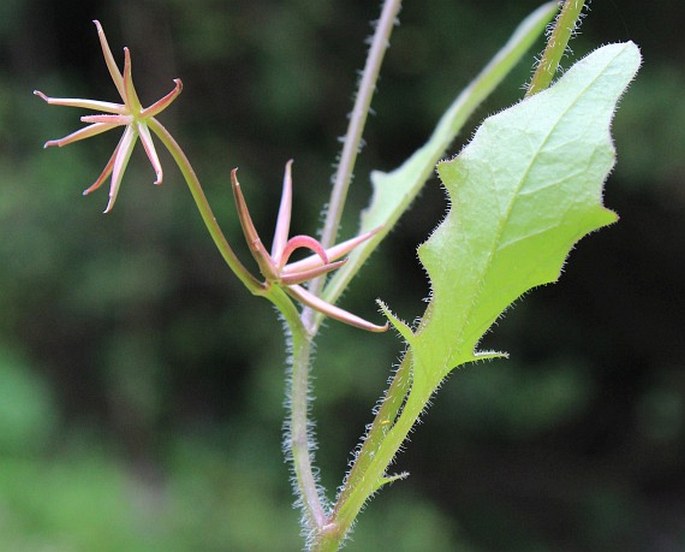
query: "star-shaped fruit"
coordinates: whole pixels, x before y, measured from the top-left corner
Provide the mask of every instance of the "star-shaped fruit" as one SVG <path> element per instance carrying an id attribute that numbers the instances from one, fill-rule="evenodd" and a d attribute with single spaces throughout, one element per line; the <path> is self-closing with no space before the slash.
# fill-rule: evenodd
<path id="1" fill-rule="evenodd" d="M 83 192 L 85 196 L 100 187 L 111 174 L 109 198 L 105 213 L 109 212 L 113 207 L 127 166 L 136 143 L 139 138 L 156 175 L 155 184 L 162 184 L 163 172 L 147 123 L 169 106 L 182 91 L 182 81 L 174 78 L 175 88 L 165 96 L 148 107 L 143 109 L 133 83 L 131 69 L 131 56 L 128 48 L 124 48 L 124 69 L 122 75 L 115 61 L 100 22 L 95 20 L 99 40 L 107 67 L 123 103 L 74 98 L 52 98 L 37 90 L 33 92 L 49 104 L 94 110 L 101 113 L 81 116 L 81 121 L 89 125 L 60 139 L 47 141 L 43 147 L 57 146 L 61 147 L 102 133 L 117 127 L 124 127 L 124 131 L 119 142 L 101 174 L 92 185 Z"/>
<path id="2" fill-rule="evenodd" d="M 376 325 L 317 297 L 300 284 L 337 269 L 347 261 L 343 257 L 357 246 L 374 235 L 378 229 L 360 235 L 326 249 L 313 236 L 299 235 L 289 238 L 292 203 L 292 179 L 291 170 L 292 160 L 286 164 L 281 201 L 271 251 L 267 251 L 255 228 L 239 183 L 237 177 L 237 168 L 231 172 L 231 181 L 239 218 L 243 232 L 251 253 L 258 265 L 264 280 L 263 286 L 279 285 L 295 300 L 327 316 L 358 328 L 374 332 L 385 332 L 388 328 L 388 323 L 382 326 Z M 301 247 L 311 250 L 314 254 L 299 261 L 288 262 L 293 252 Z"/>

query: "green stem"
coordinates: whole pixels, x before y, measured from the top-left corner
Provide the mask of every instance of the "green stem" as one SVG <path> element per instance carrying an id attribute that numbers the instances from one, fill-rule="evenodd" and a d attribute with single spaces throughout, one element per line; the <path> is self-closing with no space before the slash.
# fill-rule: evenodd
<path id="1" fill-rule="evenodd" d="M 549 87 L 558 69 L 560 61 L 571 37 L 578 26 L 584 5 L 584 0 L 565 0 L 555 22 L 554 27 L 547 40 L 547 44 L 527 90 L 526 97 L 531 96 Z"/>
<path id="2" fill-rule="evenodd" d="M 365 454 L 363 470 L 355 479 L 354 485 L 343 491 L 335 508 L 335 515 L 329 521 L 329 530 L 323 534 L 316 548 L 316 552 L 332 552 L 338 550 L 359 513 L 366 502 L 382 485 L 390 479 L 386 475 L 387 468 L 392 461 L 425 407 L 430 396 L 412 389 L 403 403 L 401 413 L 390 429 L 382 433 L 379 438 L 373 437 L 374 443 L 368 450 L 374 454 Z M 405 368 L 409 372 L 412 361 L 410 355 L 407 355 Z M 398 385 L 398 390 L 403 386 Z M 368 440 L 372 439 L 371 434 Z"/>
<path id="3" fill-rule="evenodd" d="M 366 472 L 382 441 L 393 426 L 407 395 L 411 381 L 411 350 L 408 350 L 393 377 L 391 383 L 386 392 L 384 399 L 364 440 L 364 444 L 356 457 L 353 465 L 344 483 L 335 505 L 331 521 L 335 524 L 335 519 L 342 505 L 348 500 L 351 493 L 357 486 L 358 482 L 366 476 Z"/>
<path id="4" fill-rule="evenodd" d="M 336 240 L 347 195 L 351 182 L 354 168 L 361 145 L 362 136 L 383 59 L 389 45 L 389 39 L 401 7 L 401 0 L 385 0 L 372 40 L 354 104 L 335 176 L 320 241 L 325 248 L 330 247 Z M 325 281 L 325 277 L 318 277 L 310 283 L 309 290 L 317 296 L 321 291 Z M 309 325 L 316 312 L 306 308 L 302 316 Z"/>
<path id="5" fill-rule="evenodd" d="M 284 308 L 280 304 L 276 305 L 285 317 L 290 332 L 291 364 L 289 399 L 289 416 L 284 446 L 293 466 L 295 490 L 302 503 L 304 522 L 308 530 L 313 534 L 318 533 L 326 522 L 326 516 L 313 468 L 313 452 L 310 440 L 310 429 L 308 417 L 309 405 L 309 370 L 312 345 L 312 340 L 301 321 L 299 313 L 285 293 L 279 288 L 275 288 L 283 294 L 290 308 Z"/>
<path id="6" fill-rule="evenodd" d="M 198 178 L 183 150 L 166 128 L 154 118 L 148 118 L 147 122 L 148 126 L 162 142 L 172 156 L 180 170 L 187 184 L 203 220 L 217 248 L 227 264 L 249 291 L 256 295 L 264 295 L 264 289 L 261 283 L 246 269 L 228 243 L 208 202 Z"/>

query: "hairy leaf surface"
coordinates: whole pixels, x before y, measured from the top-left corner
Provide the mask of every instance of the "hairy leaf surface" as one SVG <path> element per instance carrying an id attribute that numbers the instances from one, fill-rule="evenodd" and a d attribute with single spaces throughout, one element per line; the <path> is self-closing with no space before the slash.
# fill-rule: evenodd
<path id="1" fill-rule="evenodd" d="M 640 62 L 639 49 L 632 43 L 603 46 L 573 66 L 553 87 L 487 119 L 458 156 L 438 165 L 438 173 L 449 195 L 450 209 L 446 217 L 426 242 L 419 247 L 419 257 L 428 272 L 431 284 L 431 299 L 423 318 L 412 333 L 396 319 L 389 317 L 411 344 L 414 356 L 414 391 L 431 392 L 452 368 L 492 353 L 478 353 L 475 349 L 482 336 L 507 307 L 529 289 L 556 280 L 573 245 L 585 235 L 616 220 L 616 215 L 601 204 L 603 183 L 614 164 L 615 156 L 609 130 L 616 103 L 638 69 Z"/>

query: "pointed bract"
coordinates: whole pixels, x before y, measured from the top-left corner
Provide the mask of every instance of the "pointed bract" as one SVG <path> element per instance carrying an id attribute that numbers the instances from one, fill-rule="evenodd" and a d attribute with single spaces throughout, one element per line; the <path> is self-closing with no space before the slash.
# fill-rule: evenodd
<path id="1" fill-rule="evenodd" d="M 314 295 L 299 285 L 286 287 L 286 291 L 298 300 L 309 307 L 337 320 L 352 326 L 369 331 L 381 333 L 387 331 L 389 327 L 388 323 L 382 326 L 379 326 L 365 320 L 360 317 L 331 304 Z"/>
<path id="2" fill-rule="evenodd" d="M 382 225 L 370 231 L 335 245 L 325 250 L 327 256 L 330 261 L 334 261 L 346 255 L 359 245 L 372 237 L 382 229 Z M 313 255 L 288 264 L 283 267 L 283 273 L 289 274 L 290 273 L 309 270 L 322 265 L 322 261 L 319 255 Z"/>
<path id="3" fill-rule="evenodd" d="M 328 264 L 329 260 L 326 251 L 318 240 L 310 236 L 302 235 L 298 235 L 288 240 L 278 256 L 278 264 L 279 268 L 283 268 L 294 251 L 300 248 L 307 248 L 314 252 L 320 259 L 323 264 Z"/>
<path id="4" fill-rule="evenodd" d="M 284 175 L 282 195 L 273 239 L 271 256 L 275 258 L 281 257 L 287 241 L 290 230 L 290 223 L 292 207 L 292 174 L 291 170 L 293 159 L 287 161 Z"/>
<path id="5" fill-rule="evenodd" d="M 173 80 L 175 84 L 175 88 L 166 95 L 148 107 L 143 109 L 141 112 L 141 118 L 148 119 L 146 118 L 154 117 L 166 109 L 176 99 L 183 89 L 182 81 L 178 78 Z"/>
<path id="6" fill-rule="evenodd" d="M 109 201 L 104 213 L 110 212 L 114 205 L 123 177 L 123 175 L 130 159 L 136 140 L 136 133 L 132 126 L 127 126 L 123 136 L 117 148 L 113 165 L 109 196 Z"/>
<path id="7" fill-rule="evenodd" d="M 98 36 L 105 61 L 107 67 L 113 81 L 120 95 L 123 99 L 125 93 L 124 90 L 123 77 L 114 59 L 103 29 L 99 21 L 97 20 L 93 20 L 97 30 Z"/>

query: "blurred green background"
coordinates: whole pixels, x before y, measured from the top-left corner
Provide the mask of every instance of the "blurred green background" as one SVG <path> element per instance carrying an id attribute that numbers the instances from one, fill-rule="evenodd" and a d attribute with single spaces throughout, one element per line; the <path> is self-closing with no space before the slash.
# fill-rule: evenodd
<path id="1" fill-rule="evenodd" d="M 295 157 L 295 233 L 315 233 L 338 148 L 378 3 L 365 0 L 194 0 L 3 0 L 0 4 L 0 551 L 298 551 L 298 523 L 280 447 L 284 386 L 284 339 L 271 306 L 245 294 L 216 253 L 180 176 L 165 155 L 165 184 L 158 188 L 140 147 L 133 156 L 115 211 L 105 217 L 106 191 L 79 196 L 100 172 L 119 136 L 115 132 L 63 149 L 41 150 L 43 142 L 79 127 L 77 110 L 47 106 L 30 93 L 36 87 L 53 96 L 117 99 L 103 63 L 91 19 L 101 19 L 118 60 L 124 44 L 133 50 L 134 77 L 145 104 L 159 98 L 181 76 L 186 89 L 162 118 L 193 160 L 226 234 L 246 257 L 228 188 L 228 171 L 236 165 L 258 224 L 269 235 L 285 160 Z M 486 338 L 486 346 L 509 351 L 512 360 L 462 368 L 445 384 L 396 465 L 412 477 L 383 491 L 363 513 L 349 550 L 442 551 L 685 551 L 685 358 L 683 281 L 685 277 L 685 47 L 682 38 L 685 9 L 679 0 L 654 3 L 595 1 L 573 49 L 576 57 L 605 42 L 633 39 L 643 48 L 645 66 L 623 102 L 613 127 L 620 160 L 606 187 L 606 204 L 620 213 L 621 222 L 579 243 L 559 284 L 529 293 Z M 407 0 L 384 68 L 342 233 L 349 237 L 357 228 L 354 212 L 368 202 L 370 169 L 392 169 L 424 141 L 443 109 L 538 3 L 534 1 Z M 392 334 L 377 337 L 330 322 L 319 343 L 314 390 L 322 480 L 332 494 L 402 346 Z M 420 315 L 428 289 L 414 252 L 447 207 L 435 178 L 343 299 L 343 305 L 379 322 L 373 299 L 382 296 L 405 320 Z M 451 151 L 457 152 L 481 118 L 519 99 L 535 50 L 476 115 Z"/>

